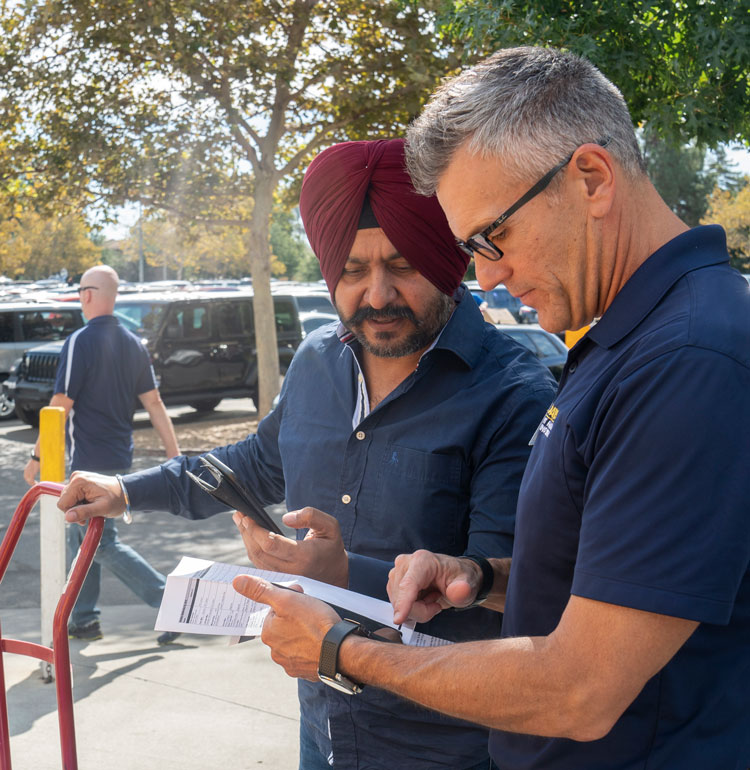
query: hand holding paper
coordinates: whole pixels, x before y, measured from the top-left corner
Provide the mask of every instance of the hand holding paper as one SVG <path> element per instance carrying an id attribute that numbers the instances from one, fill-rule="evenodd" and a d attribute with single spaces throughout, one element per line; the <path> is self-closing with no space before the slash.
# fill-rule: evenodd
<path id="1" fill-rule="evenodd" d="M 234 578 L 232 584 L 236 591 L 255 602 L 268 605 L 271 609 L 264 622 L 261 639 L 270 648 L 273 660 L 284 668 L 289 676 L 316 681 L 322 640 L 326 633 L 341 617 L 324 602 L 297 592 L 278 587 L 263 579 L 250 575 L 241 575 Z"/>

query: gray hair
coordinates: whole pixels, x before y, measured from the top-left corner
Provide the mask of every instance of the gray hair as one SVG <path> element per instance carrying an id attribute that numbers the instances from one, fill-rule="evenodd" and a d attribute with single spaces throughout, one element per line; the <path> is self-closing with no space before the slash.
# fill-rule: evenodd
<path id="1" fill-rule="evenodd" d="M 620 91 L 591 63 L 574 54 L 546 48 L 520 47 L 502 50 L 443 84 L 435 93 L 421 114 L 408 129 L 406 151 L 407 165 L 416 190 L 431 196 L 457 149 L 465 145 L 469 151 L 484 157 L 502 157 L 510 177 L 519 181 L 540 177 L 580 145 L 611 137 L 607 149 L 630 178 L 645 173 L 645 166 L 636 138 L 628 109 Z"/>

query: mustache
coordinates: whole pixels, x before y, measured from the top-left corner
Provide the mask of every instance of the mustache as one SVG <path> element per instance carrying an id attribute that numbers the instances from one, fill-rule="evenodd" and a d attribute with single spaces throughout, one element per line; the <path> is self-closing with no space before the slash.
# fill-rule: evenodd
<path id="1" fill-rule="evenodd" d="M 346 319 L 345 326 L 356 325 L 368 320 L 387 320 L 403 318 L 411 321 L 415 326 L 419 325 L 418 319 L 410 308 L 405 306 L 393 306 L 389 305 L 377 310 L 370 306 L 360 308 L 350 317 Z"/>

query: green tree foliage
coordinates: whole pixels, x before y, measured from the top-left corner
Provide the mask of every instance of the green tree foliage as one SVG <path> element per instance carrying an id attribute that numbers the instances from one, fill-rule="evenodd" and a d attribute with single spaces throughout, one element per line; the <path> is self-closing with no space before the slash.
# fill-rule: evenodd
<path id="1" fill-rule="evenodd" d="M 675 142 L 695 139 L 699 145 L 713 145 L 734 140 L 747 142 L 750 135 L 750 45 L 750 7 L 747 0 L 618 0 L 562 0 L 557 2 L 505 0 L 456 0 L 446 3 L 444 21 L 452 36 L 465 42 L 469 56 L 483 55 L 502 47 L 521 45 L 539 45 L 563 48 L 586 57 L 621 89 L 636 123 L 648 123 L 655 132 Z"/>
<path id="2" fill-rule="evenodd" d="M 309 280 L 305 277 L 308 273 L 308 265 L 313 261 L 317 267 L 317 261 L 307 242 L 298 213 L 294 211 L 288 211 L 277 205 L 273 215 L 270 231 L 270 239 L 272 255 L 285 267 L 284 273 L 285 277 L 297 280 Z M 319 267 L 317 277 L 311 280 L 317 280 L 320 276 Z"/>
<path id="3" fill-rule="evenodd" d="M 710 193 L 718 186 L 725 190 L 736 190 L 742 179 L 727 158 L 725 150 L 721 147 L 714 151 L 708 151 L 693 144 L 676 145 L 666 141 L 648 129 L 641 134 L 641 145 L 649 176 L 660 195 L 675 213 L 691 227 L 698 225 L 708 210 Z"/>
<path id="4" fill-rule="evenodd" d="M 320 264 L 313 254 L 311 253 L 299 261 L 296 272 L 293 277 L 297 280 L 304 282 L 317 282 L 322 280 L 322 274 L 320 268 Z"/>
<path id="5" fill-rule="evenodd" d="M 297 176 L 315 151 L 338 139 L 386 136 L 400 133 L 441 77 L 456 67 L 459 60 L 442 45 L 429 3 L 410 8 L 395 0 L 230 0 L 21 0 L 3 5 L 0 51 L 0 126 L 9 147 L 0 147 L 0 182 L 31 172 L 42 204 L 87 198 L 115 205 L 134 200 L 193 221 L 231 223 L 247 228 L 247 260 L 255 288 L 255 320 L 259 338 L 260 412 L 265 413 L 278 386 L 274 317 L 270 291 L 269 229 L 275 196 L 282 181 Z M 247 214 L 237 217 L 238 201 L 244 201 Z"/>
<path id="6" fill-rule="evenodd" d="M 716 223 L 723 226 L 727 234 L 727 242 L 733 266 L 745 273 L 750 273 L 750 177 L 745 177 L 743 186 L 737 190 L 723 190 L 717 187 L 710 196 L 708 210 L 702 222 L 704 224 Z"/>
<path id="7" fill-rule="evenodd" d="M 135 277 L 142 247 L 145 264 L 152 269 L 151 274 L 162 278 L 175 277 L 179 279 L 196 280 L 208 278 L 240 278 L 246 276 L 245 263 L 247 230 L 234 225 L 189 223 L 160 215 L 154 215 L 135 224 L 130 230 L 128 238 L 115 244 L 121 255 L 116 259 Z M 271 259 L 271 271 L 274 276 L 283 276 L 287 274 L 287 265 L 272 252 Z M 272 248 L 274 231 L 272 224 L 271 237 Z M 283 211 L 284 218 L 290 216 Z"/>
<path id="8" fill-rule="evenodd" d="M 101 250 L 89 236 L 88 227 L 81 217 L 74 214 L 59 216 L 44 217 L 30 210 L 19 217 L 4 220 L 0 225 L 0 274 L 17 279 L 41 279 L 59 273 L 63 267 L 73 276 L 100 262 Z"/>

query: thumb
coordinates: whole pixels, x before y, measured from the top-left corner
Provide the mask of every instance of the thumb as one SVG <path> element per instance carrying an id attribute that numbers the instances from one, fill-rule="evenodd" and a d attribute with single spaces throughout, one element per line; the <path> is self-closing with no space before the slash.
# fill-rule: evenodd
<path id="1" fill-rule="evenodd" d="M 311 507 L 306 507 L 299 510 L 286 513 L 282 519 L 285 524 L 295 529 L 302 529 L 307 528 L 322 536 L 338 534 L 340 530 L 338 522 L 334 517 L 315 508 Z"/>
<path id="2" fill-rule="evenodd" d="M 449 582 L 446 587 L 445 592 L 445 596 L 452 605 L 456 607 L 463 607 L 469 605 L 474 597 L 474 590 L 465 577 L 459 577 Z"/>
<path id="3" fill-rule="evenodd" d="M 96 503 L 84 503 L 70 508 L 65 511 L 64 517 L 67 522 L 83 524 L 89 519 L 98 516 L 107 516 L 106 508 Z"/>
<path id="4" fill-rule="evenodd" d="M 252 575 L 238 575 L 232 580 L 232 584 L 235 590 L 240 594 L 256 602 L 268 605 L 275 610 L 281 595 L 284 590 L 273 585 L 266 580 Z"/>

